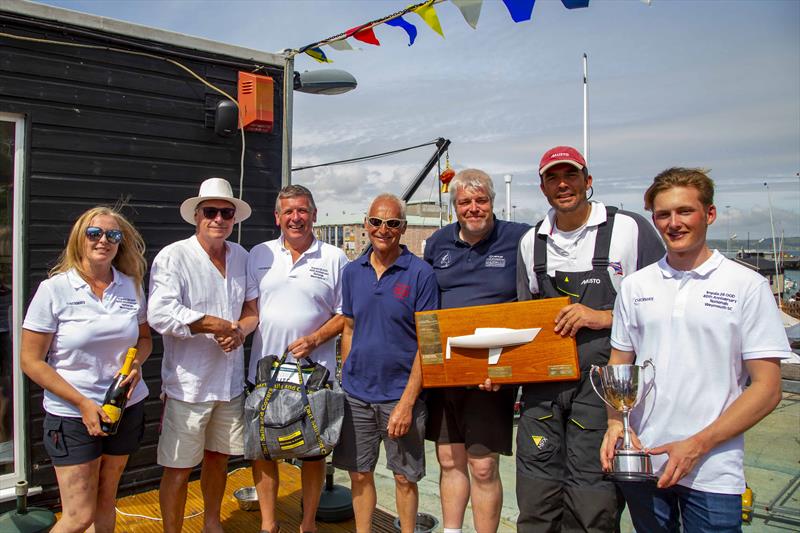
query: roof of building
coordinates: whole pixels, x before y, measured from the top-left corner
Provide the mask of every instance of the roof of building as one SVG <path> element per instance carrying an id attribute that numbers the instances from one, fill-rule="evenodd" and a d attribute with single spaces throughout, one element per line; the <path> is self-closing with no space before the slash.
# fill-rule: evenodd
<path id="1" fill-rule="evenodd" d="M 282 67 L 285 63 L 285 58 L 280 54 L 255 50 L 183 34 L 140 25 L 72 10 L 20 0 L 3 0 L 0 10 L 21 15 L 57 22 L 124 36 L 144 39 L 205 52 L 243 59 L 257 63 Z"/>

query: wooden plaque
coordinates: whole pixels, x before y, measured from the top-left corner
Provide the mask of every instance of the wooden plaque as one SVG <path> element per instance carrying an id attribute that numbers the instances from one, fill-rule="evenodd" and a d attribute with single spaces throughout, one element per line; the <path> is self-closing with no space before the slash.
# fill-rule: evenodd
<path id="1" fill-rule="evenodd" d="M 561 337 L 553 331 L 555 317 L 562 308 L 570 303 L 569 297 L 563 297 L 510 303 L 420 312 L 415 313 L 423 384 L 423 388 L 478 385 L 489 376 L 495 384 L 577 380 L 579 376 L 579 367 L 577 349 L 574 337 Z M 450 358 L 446 359 L 446 349 L 448 338 L 474 334 L 476 328 L 505 328 L 516 329 L 541 328 L 533 340 L 525 344 L 504 347 L 496 364 L 489 364 L 489 350 L 485 348 L 469 348 L 451 347 Z"/>

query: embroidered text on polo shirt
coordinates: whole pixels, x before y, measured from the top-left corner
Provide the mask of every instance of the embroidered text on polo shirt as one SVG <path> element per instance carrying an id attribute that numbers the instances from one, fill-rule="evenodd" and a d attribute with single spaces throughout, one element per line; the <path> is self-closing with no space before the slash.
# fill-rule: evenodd
<path id="1" fill-rule="evenodd" d="M 721 309 L 725 309 L 729 311 L 733 311 L 733 307 L 737 302 L 737 298 L 735 294 L 708 290 L 703 294 L 704 306 L 707 307 L 713 307 Z"/>
<path id="2" fill-rule="evenodd" d="M 125 309 L 133 310 L 138 309 L 138 303 L 136 299 L 123 297 L 119 297 L 118 300 L 120 308 Z"/>
<path id="3" fill-rule="evenodd" d="M 506 261 L 504 256 L 500 255 L 489 255 L 485 261 L 485 266 L 495 268 L 502 268 L 506 266 Z"/>
<path id="4" fill-rule="evenodd" d="M 320 280 L 324 280 L 328 279 L 329 275 L 329 271 L 327 269 L 319 267 L 311 266 L 309 269 L 309 274 L 311 278 Z"/>

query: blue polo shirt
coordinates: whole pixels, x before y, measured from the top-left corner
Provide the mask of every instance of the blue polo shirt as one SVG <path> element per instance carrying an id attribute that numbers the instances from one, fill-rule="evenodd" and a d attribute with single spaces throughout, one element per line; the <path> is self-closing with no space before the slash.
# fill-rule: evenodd
<path id="1" fill-rule="evenodd" d="M 425 261 L 433 266 L 440 291 L 441 309 L 512 302 L 517 300 L 516 285 L 516 269 L 518 244 L 522 237 L 531 227 L 526 224 L 499 220 L 495 217 L 493 230 L 483 239 L 472 246 L 459 238 L 460 226 L 458 222 L 445 226 L 433 234 L 426 242 L 424 256 Z"/>
<path id="2" fill-rule="evenodd" d="M 387 269 L 379 279 L 369 260 L 369 255 L 364 255 L 346 266 L 342 275 L 342 288 L 343 296 L 342 309 L 344 316 L 354 319 L 354 328 L 350 351 L 342 370 L 342 386 L 347 393 L 365 402 L 380 403 L 398 400 L 406 387 L 418 347 L 415 326 L 414 312 L 438 309 L 438 288 L 432 268 L 402 245 L 402 252 L 393 265 Z"/>

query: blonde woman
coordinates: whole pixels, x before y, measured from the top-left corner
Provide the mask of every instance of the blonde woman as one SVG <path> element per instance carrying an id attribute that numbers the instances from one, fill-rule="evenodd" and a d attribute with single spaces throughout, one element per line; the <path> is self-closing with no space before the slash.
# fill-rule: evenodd
<path id="1" fill-rule="evenodd" d="M 144 425 L 144 401 L 149 391 L 141 378 L 141 365 L 151 353 L 152 344 L 142 286 L 146 265 L 143 240 L 137 230 L 116 210 L 96 206 L 82 214 L 72 228 L 67 245 L 48 279 L 40 284 L 27 312 L 22 331 L 21 362 L 23 371 L 44 389 L 44 445 L 55 467 L 62 505 L 62 517 L 52 529 L 53 533 L 83 532 L 89 529 L 95 533 L 113 532 L 115 527 L 115 502 L 118 483 L 130 454 L 138 448 Z M 101 420 L 111 422 L 101 408 L 105 393 L 121 366 L 127 351 L 133 345 L 139 350 L 126 382 L 131 384 L 127 406 L 116 435 L 110 436 L 101 431 Z"/>

